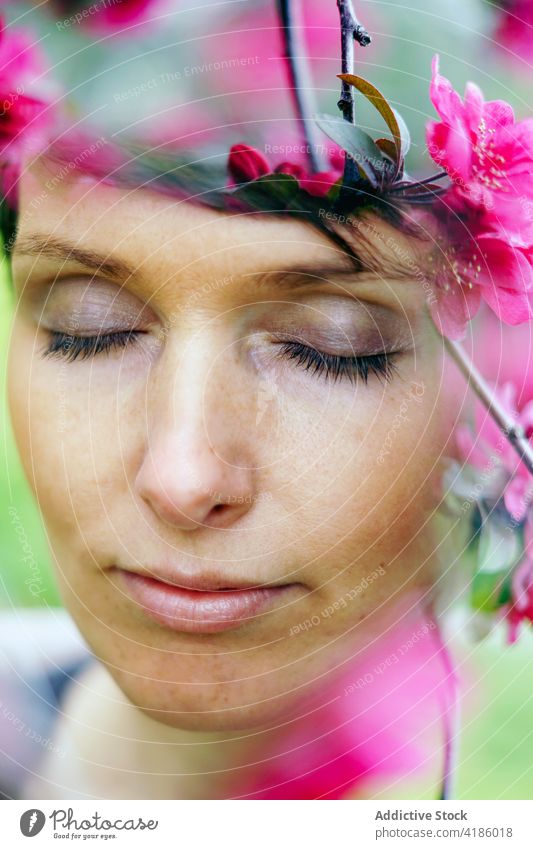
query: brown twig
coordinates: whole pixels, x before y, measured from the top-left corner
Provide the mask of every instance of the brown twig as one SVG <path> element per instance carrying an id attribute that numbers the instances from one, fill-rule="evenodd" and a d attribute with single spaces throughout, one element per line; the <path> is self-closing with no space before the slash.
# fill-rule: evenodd
<path id="1" fill-rule="evenodd" d="M 354 41 L 364 47 L 371 43 L 371 37 L 355 16 L 352 0 L 336 0 L 340 16 L 341 36 L 341 73 L 346 74 L 353 74 L 355 57 L 354 52 Z M 355 100 L 353 87 L 343 81 L 338 106 L 342 113 L 344 119 L 350 123 L 355 125 Z M 351 186 L 360 181 L 358 169 L 356 164 L 352 158 L 347 156 L 345 160 L 343 186 Z"/>
<path id="2" fill-rule="evenodd" d="M 529 441 L 523 429 L 504 408 L 477 368 L 467 355 L 462 346 L 456 341 L 445 339 L 445 347 L 463 374 L 469 385 L 482 402 L 497 425 L 526 466 L 529 472 L 533 475 L 533 447 Z"/>
<path id="3" fill-rule="evenodd" d="M 353 7 L 352 0 L 336 0 L 340 16 L 341 32 L 341 65 L 343 74 L 354 74 L 354 41 L 358 42 L 360 46 L 366 46 L 371 43 L 371 37 L 357 19 Z M 351 123 L 355 124 L 355 112 L 353 87 L 343 81 L 341 91 L 341 95 L 338 105 L 345 119 Z"/>

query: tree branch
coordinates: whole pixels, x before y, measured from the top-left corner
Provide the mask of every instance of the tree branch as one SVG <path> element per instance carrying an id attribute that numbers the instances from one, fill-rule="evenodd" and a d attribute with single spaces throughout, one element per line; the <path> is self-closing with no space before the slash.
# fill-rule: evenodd
<path id="1" fill-rule="evenodd" d="M 306 147 L 306 152 L 310 168 L 313 173 L 325 170 L 321 151 L 325 147 L 320 142 L 320 137 L 313 116 L 315 111 L 312 93 L 312 82 L 310 77 L 309 68 L 304 47 L 299 36 L 303 29 L 301 21 L 301 0 L 277 0 L 278 12 L 284 40 L 284 55 L 289 82 L 293 98 L 295 111 L 301 128 Z"/>
<path id="2" fill-rule="evenodd" d="M 352 0 L 336 0 L 340 16 L 341 34 L 341 73 L 346 74 L 354 74 L 354 40 L 361 46 L 366 46 L 371 43 L 371 37 L 357 19 L 353 7 Z M 353 87 L 343 81 L 338 106 L 342 113 L 344 119 L 350 123 L 355 125 L 355 100 Z M 356 164 L 351 157 L 345 156 L 343 187 L 355 185 L 361 178 Z"/>
<path id="3" fill-rule="evenodd" d="M 371 37 L 357 19 L 353 7 L 352 0 L 336 0 L 340 16 L 341 30 L 341 48 L 342 54 L 341 65 L 343 74 L 354 74 L 354 41 L 358 42 L 360 46 L 366 46 L 371 43 Z M 338 105 L 345 119 L 355 125 L 354 91 L 352 85 L 342 82 L 341 95 Z"/>
<path id="4" fill-rule="evenodd" d="M 469 385 L 484 405 L 501 431 L 513 447 L 531 474 L 533 474 L 533 448 L 522 428 L 507 412 L 481 374 L 458 342 L 445 339 L 445 345 L 447 350 L 456 363 L 466 379 Z"/>

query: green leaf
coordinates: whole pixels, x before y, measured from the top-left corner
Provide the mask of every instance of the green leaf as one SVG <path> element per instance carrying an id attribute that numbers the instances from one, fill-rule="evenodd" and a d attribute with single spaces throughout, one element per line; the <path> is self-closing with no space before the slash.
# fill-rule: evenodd
<path id="1" fill-rule="evenodd" d="M 396 150 L 394 142 L 387 138 L 378 138 L 375 142 L 380 149 L 388 158 L 388 171 L 391 181 L 394 181 L 403 177 L 403 162 L 398 171 L 396 160 Z"/>
<path id="2" fill-rule="evenodd" d="M 293 207 L 300 193 L 299 182 L 291 175 L 279 173 L 272 173 L 231 190 L 229 194 L 233 197 L 253 207 L 265 210 L 271 209 L 273 204 L 280 209 L 285 209 L 289 207 Z"/>
<path id="3" fill-rule="evenodd" d="M 485 612 L 493 612 L 511 599 L 510 576 L 510 571 L 503 571 L 495 573 L 477 573 L 474 577 L 471 590 L 471 601 L 474 608 Z"/>
<path id="4" fill-rule="evenodd" d="M 396 148 L 394 142 L 389 139 L 385 138 L 379 138 L 375 140 L 375 144 L 393 161 L 391 162 L 396 162 Z"/>
<path id="5" fill-rule="evenodd" d="M 411 138 L 409 130 L 402 116 L 395 108 L 391 107 L 393 111 L 397 121 L 400 132 L 401 144 L 401 158 L 404 160 L 411 146 Z"/>
<path id="6" fill-rule="evenodd" d="M 369 134 L 343 119 L 328 114 L 316 115 L 316 123 L 324 133 L 341 147 L 355 162 L 360 173 L 376 189 L 379 185 L 386 168 L 386 161 L 380 149 Z"/>
<path id="7" fill-rule="evenodd" d="M 341 176 L 335 183 L 333 183 L 329 191 L 326 196 L 328 201 L 331 203 L 335 202 L 339 197 L 342 186 L 343 180 Z"/>
<path id="8" fill-rule="evenodd" d="M 342 81 L 354 87 L 369 100 L 369 101 L 380 113 L 384 119 L 387 126 L 393 136 L 396 153 L 395 159 L 397 172 L 400 170 L 404 156 L 409 147 L 410 141 L 409 133 L 404 121 L 396 110 L 392 108 L 383 95 L 378 89 L 369 82 L 363 78 L 352 74 L 340 74 L 339 77 Z"/>
<path id="9" fill-rule="evenodd" d="M 522 553 L 522 545 L 519 533 L 509 525 L 508 519 L 493 511 L 491 515 L 484 519 L 479 534 L 479 541 L 477 571 L 479 573 L 497 574 L 510 569 L 516 564 Z"/>
<path id="10" fill-rule="evenodd" d="M 479 541 L 476 566 L 472 584 L 471 597 L 473 607 L 485 611 L 494 611 L 510 599 L 510 585 L 512 572 L 523 555 L 523 547 L 520 533 L 509 525 L 508 517 L 494 511 L 483 519 L 478 536 Z"/>

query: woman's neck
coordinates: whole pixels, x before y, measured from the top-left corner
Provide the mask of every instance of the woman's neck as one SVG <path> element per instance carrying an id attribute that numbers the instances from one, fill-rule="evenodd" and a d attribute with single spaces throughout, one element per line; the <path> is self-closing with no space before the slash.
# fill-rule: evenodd
<path id="1" fill-rule="evenodd" d="M 72 798 L 88 796 L 99 798 L 210 799 L 227 798 L 232 795 L 232 787 L 242 787 L 251 750 L 258 744 L 258 737 L 271 736 L 276 732 L 267 731 L 259 735 L 251 731 L 199 731 L 174 728 L 152 719 L 130 703 L 102 664 L 94 662 L 69 689 L 54 738 L 55 748 L 48 756 L 41 771 L 42 778 L 31 782 L 26 795 L 35 798 Z"/>

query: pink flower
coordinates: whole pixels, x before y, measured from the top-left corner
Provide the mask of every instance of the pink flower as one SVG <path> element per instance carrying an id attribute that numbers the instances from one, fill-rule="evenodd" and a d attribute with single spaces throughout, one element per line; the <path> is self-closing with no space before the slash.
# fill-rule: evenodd
<path id="1" fill-rule="evenodd" d="M 380 637 L 354 650 L 354 657 L 339 665 L 328 679 L 322 677 L 317 688 L 318 704 L 304 702 L 295 713 L 296 718 L 279 729 L 279 735 L 266 751 L 259 740 L 251 762 L 257 764 L 235 779 L 232 795 L 253 799 L 341 799 L 355 788 L 368 792 L 379 780 L 383 785 L 394 779 L 417 776 L 420 780 L 429 778 L 441 745 L 433 730 L 441 724 L 443 709 L 461 684 L 454 659 L 450 658 L 450 670 L 442 660 L 438 621 L 423 611 L 423 604 L 417 604 L 401 618 L 394 612 Z"/>
<path id="2" fill-rule="evenodd" d="M 529 63 L 531 63 L 533 43 L 533 6 L 530 0 L 506 0 L 505 7 L 501 11 L 497 28 L 494 34 L 494 39 L 505 52 L 506 57 L 514 54 L 514 58 L 521 57 Z"/>
<path id="3" fill-rule="evenodd" d="M 525 541 L 526 557 L 513 574 L 511 584 L 511 591 L 512 599 L 507 608 L 505 615 L 508 626 L 508 642 L 512 644 L 517 640 L 521 623 L 533 623 L 533 523 L 527 522 L 525 533 Z"/>
<path id="4" fill-rule="evenodd" d="M 516 407 L 521 410 L 529 400 L 533 399 L 533 369 L 530 365 L 533 361 L 533 323 L 525 323 L 517 327 L 511 327 L 501 323 L 490 309 L 486 309 L 478 316 L 475 335 L 472 339 L 471 356 L 486 378 L 495 383 L 501 384 L 511 381 L 517 389 Z"/>
<path id="5" fill-rule="evenodd" d="M 288 162 L 283 162 L 274 169 L 275 173 L 283 173 L 290 174 L 297 179 L 301 188 L 311 195 L 321 197 L 325 197 L 343 172 L 335 169 L 309 174 L 302 166 L 292 164 Z"/>
<path id="6" fill-rule="evenodd" d="M 446 239 L 441 239 L 436 269 L 437 298 L 432 307 L 432 313 L 440 332 L 452 339 L 462 339 L 468 321 L 474 316 L 483 299 L 503 323 L 514 325 L 533 319 L 533 126 L 533 118 L 516 123 L 511 106 L 503 101 L 485 102 L 479 88 L 471 82 L 467 84 L 463 101 L 448 80 L 439 75 L 437 55 L 433 61 L 433 74 L 430 90 L 431 100 L 441 119 L 427 124 L 427 139 L 429 151 L 434 160 L 445 169 L 453 183 L 435 208 Z"/>
<path id="7" fill-rule="evenodd" d="M 268 174 L 271 170 L 268 161 L 264 155 L 254 148 L 246 144 L 234 144 L 230 149 L 228 161 L 228 169 L 230 176 L 230 180 L 232 184 L 238 184 L 248 182 L 259 178 Z"/>
<path id="8" fill-rule="evenodd" d="M 446 234 L 434 254 L 435 268 L 436 297 L 430 305 L 431 313 L 440 332 L 451 340 L 464 338 L 467 323 L 475 316 L 483 299 L 501 321 L 511 325 L 517 325 L 533 319 L 533 246 L 517 241 L 513 242 L 500 231 L 480 230 L 476 233 L 476 228 L 483 224 L 474 217 L 463 226 L 448 209 L 441 213 L 437 211 Z"/>
<path id="9" fill-rule="evenodd" d="M 123 31 L 126 35 L 128 27 L 137 23 L 149 23 L 161 10 L 162 0 L 109 0 L 105 2 L 92 4 L 81 4 L 76 0 L 54 0 L 54 5 L 58 14 L 67 19 L 73 18 L 75 23 L 102 34 L 110 33 L 119 34 Z"/>
<path id="10" fill-rule="evenodd" d="M 220 132 L 211 110 L 194 103 L 177 103 L 173 107 L 164 110 L 164 114 L 155 116 L 150 110 L 136 122 L 136 136 L 143 145 L 163 151 L 167 149 L 171 151 L 196 148 L 197 146 L 207 144 L 214 136 L 219 142 L 220 138 Z"/>
<path id="11" fill-rule="evenodd" d="M 487 225 L 508 228 L 518 238 L 529 238 L 529 242 L 533 241 L 533 230 L 530 204 L 533 199 L 533 118 L 516 122 L 512 107 L 504 101 L 485 102 L 481 91 L 474 83 L 468 83 L 463 101 L 449 81 L 439 74 L 438 55 L 433 59 L 433 74 L 430 90 L 431 100 L 442 121 L 429 122 L 427 129 L 427 140 L 429 152 L 435 162 L 444 167 L 454 184 L 446 202 L 458 213 L 470 208 L 487 211 Z"/>
<path id="12" fill-rule="evenodd" d="M 288 162 L 282 162 L 272 169 L 266 157 L 258 150 L 248 145 L 242 143 L 231 146 L 228 162 L 228 169 L 230 176 L 230 185 L 240 184 L 254 180 L 271 173 L 284 174 L 289 174 L 297 180 L 301 188 L 311 195 L 322 197 L 328 193 L 333 185 L 340 177 L 342 173 L 342 165 L 339 170 L 339 164 L 343 161 L 336 151 L 331 157 L 336 166 L 329 171 L 311 173 L 307 171 L 299 164 Z"/>
<path id="13" fill-rule="evenodd" d="M 516 642 L 520 625 L 524 621 L 533 623 L 533 479 L 527 468 L 485 408 L 478 402 L 476 406 L 474 435 L 469 427 L 458 427 L 456 434 L 458 448 L 465 461 L 480 471 L 477 484 L 480 499 L 484 499 L 489 517 L 498 515 L 502 498 L 506 510 L 512 518 L 504 520 L 507 530 L 514 534 L 524 533 L 524 549 L 522 563 L 513 570 L 511 577 L 511 600 L 498 611 L 508 624 L 508 643 Z M 533 399 L 526 403 L 521 409 L 517 409 L 517 389 L 513 383 L 508 382 L 494 388 L 494 395 L 513 420 L 522 426 L 527 438 L 532 442 L 533 432 Z M 514 566 L 516 552 L 509 561 L 502 560 L 501 569 Z M 501 554 L 504 558 L 505 546 L 500 544 Z"/>
<path id="14" fill-rule="evenodd" d="M 47 135 L 52 123 L 52 115 L 48 99 L 44 94 L 46 87 L 44 79 L 46 66 L 39 50 L 29 35 L 24 32 L 9 32 L 0 19 L 0 162 L 2 166 L 2 191 L 11 204 L 15 203 L 16 196 L 17 170 L 23 155 L 36 152 L 46 143 Z"/>

